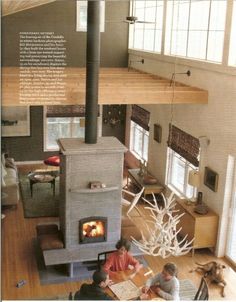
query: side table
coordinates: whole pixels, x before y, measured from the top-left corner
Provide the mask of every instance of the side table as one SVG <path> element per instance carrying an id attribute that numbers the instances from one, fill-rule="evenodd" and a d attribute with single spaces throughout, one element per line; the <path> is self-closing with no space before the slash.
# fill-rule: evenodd
<path id="1" fill-rule="evenodd" d="M 128 172 L 128 179 L 129 179 L 141 189 L 144 188 L 144 192 L 143 193 L 145 198 L 146 195 L 154 193 L 155 194 L 161 193 L 164 189 L 164 186 L 162 185 L 157 181 L 157 183 L 153 184 L 145 184 L 142 177 L 137 173 L 139 173 L 139 169 L 129 169 Z"/>
<path id="2" fill-rule="evenodd" d="M 50 172 L 44 171 L 46 172 L 32 172 L 28 174 L 29 182 L 30 180 L 30 185 L 31 197 L 33 197 L 33 185 L 37 183 L 51 183 L 51 185 L 53 189 L 53 196 L 55 196 L 55 180 L 57 176 L 58 175 L 52 174 L 48 173 Z"/>

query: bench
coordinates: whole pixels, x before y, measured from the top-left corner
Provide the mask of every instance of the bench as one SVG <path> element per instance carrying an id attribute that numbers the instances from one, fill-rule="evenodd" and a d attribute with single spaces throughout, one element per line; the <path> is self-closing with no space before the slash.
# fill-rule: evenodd
<path id="1" fill-rule="evenodd" d="M 50 241 L 51 236 L 58 232 L 60 233 L 57 228 L 58 228 L 57 224 L 45 224 L 36 226 L 37 234 L 37 238 L 43 255 L 45 266 L 53 265 L 68 264 L 69 277 L 70 275 L 71 279 L 74 275 L 74 263 L 79 262 L 96 260 L 95 259 L 91 259 L 91 255 L 85 251 L 80 254 L 78 252 L 78 248 L 70 248 L 72 249 L 64 248 L 63 242 L 54 242 L 54 248 L 50 248 L 46 235 Z M 130 236 L 134 236 L 137 240 L 141 238 L 141 234 L 138 229 L 132 221 L 128 217 L 122 217 L 122 221 L 121 234 L 128 239 L 131 239 Z M 133 250 L 134 254 L 140 254 L 137 248 L 133 247 L 134 251 Z M 111 251 L 111 246 L 106 248 Z M 42 243 L 42 238 L 44 239 L 43 244 Z M 81 255 L 83 259 L 83 261 L 81 261 Z M 101 252 L 98 248 L 98 253 Z M 47 231 L 49 232 L 47 235 Z"/>

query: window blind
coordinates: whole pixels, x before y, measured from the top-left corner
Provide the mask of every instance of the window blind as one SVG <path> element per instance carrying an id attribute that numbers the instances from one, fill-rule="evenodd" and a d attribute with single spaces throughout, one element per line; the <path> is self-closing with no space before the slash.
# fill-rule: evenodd
<path id="1" fill-rule="evenodd" d="M 131 120 L 133 121 L 146 130 L 149 131 L 149 126 L 150 112 L 144 109 L 139 106 L 135 105 L 132 105 L 132 109 Z"/>
<path id="2" fill-rule="evenodd" d="M 200 144 L 199 139 L 196 138 L 180 129 L 173 125 L 169 124 L 169 134 L 168 143 L 167 141 L 168 147 L 169 147 L 195 166 L 197 167 L 199 166 L 199 162 Z"/>
<path id="3" fill-rule="evenodd" d="M 50 106 L 46 106 L 46 117 L 85 117 L 85 105 L 52 105 Z M 98 117 L 99 115 L 99 105 L 98 107 Z"/>
<path id="4" fill-rule="evenodd" d="M 85 106 L 83 105 L 52 105 L 46 107 L 46 116 L 49 117 L 84 117 L 85 115 Z"/>

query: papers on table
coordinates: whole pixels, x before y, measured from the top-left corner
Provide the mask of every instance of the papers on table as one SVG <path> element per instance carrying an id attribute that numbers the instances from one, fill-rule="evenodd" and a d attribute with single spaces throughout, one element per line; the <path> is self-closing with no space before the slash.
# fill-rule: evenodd
<path id="1" fill-rule="evenodd" d="M 126 280 L 128 281 L 123 281 L 119 283 L 111 285 L 109 287 L 113 292 L 119 300 L 129 300 L 134 299 L 139 297 L 141 293 L 140 289 L 130 280 Z"/>

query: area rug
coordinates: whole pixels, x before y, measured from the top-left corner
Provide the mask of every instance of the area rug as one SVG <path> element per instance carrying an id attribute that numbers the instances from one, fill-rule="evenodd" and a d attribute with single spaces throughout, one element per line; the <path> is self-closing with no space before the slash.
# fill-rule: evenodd
<path id="1" fill-rule="evenodd" d="M 40 282 L 41 285 L 52 284 L 56 284 L 68 282 L 80 281 L 85 280 L 92 279 L 93 272 L 97 269 L 97 261 L 90 261 L 75 263 L 73 271 L 74 275 L 72 279 L 68 273 L 68 269 L 67 265 L 63 265 L 45 266 L 42 253 L 38 244 L 36 240 L 33 240 L 34 252 L 36 259 L 39 276 Z M 134 257 L 145 267 L 149 266 L 146 261 L 142 255 Z"/>
<path id="2" fill-rule="evenodd" d="M 197 290 L 197 289 L 191 281 L 187 279 L 183 280 L 180 280 L 180 300 L 183 301 L 192 301 L 194 297 Z M 61 294 L 50 297 L 46 297 L 34 299 L 35 300 L 68 300 L 69 294 L 69 293 L 67 294 Z"/>
<path id="3" fill-rule="evenodd" d="M 190 281 L 192 280 L 185 279 L 183 280 L 179 280 L 180 284 L 180 300 L 185 301 L 189 301 L 193 300 L 195 295 L 197 291 L 197 289 L 195 285 Z"/>
<path id="4" fill-rule="evenodd" d="M 50 183 L 37 183 L 33 185 L 33 197 L 31 197 L 30 186 L 29 180 L 27 176 L 20 174 L 19 179 L 20 177 L 20 185 L 21 199 L 23 204 L 24 214 L 25 218 L 48 217 L 53 217 L 58 216 L 59 210 L 59 177 L 56 178 L 55 187 L 55 196 L 53 196 L 53 190 Z"/>

